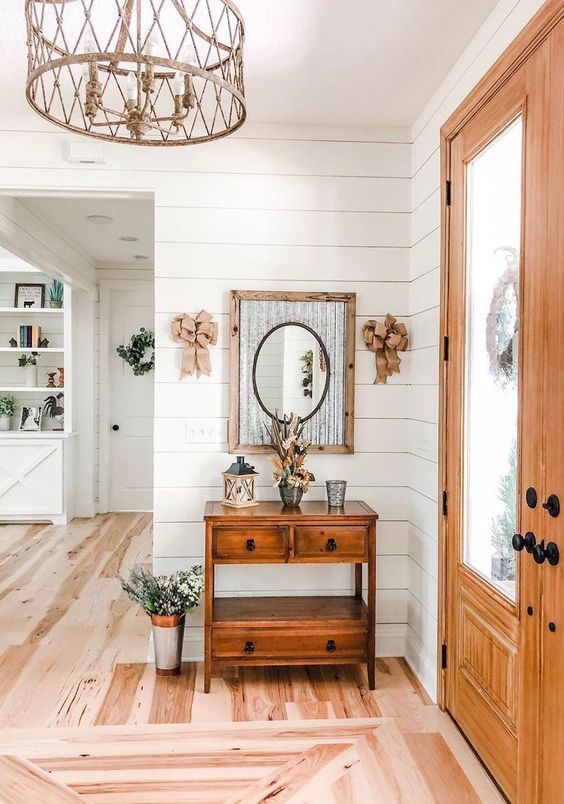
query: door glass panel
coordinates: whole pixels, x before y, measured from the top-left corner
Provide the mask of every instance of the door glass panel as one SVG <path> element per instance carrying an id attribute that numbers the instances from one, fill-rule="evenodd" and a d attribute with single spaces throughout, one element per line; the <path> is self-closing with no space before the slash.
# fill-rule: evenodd
<path id="1" fill-rule="evenodd" d="M 467 205 L 466 374 L 464 524 L 464 562 L 511 599 L 515 599 L 515 553 L 510 543 L 517 524 L 516 493 L 516 465 L 518 421 L 518 324 L 519 256 L 521 228 L 522 141 L 523 127 L 520 116 L 467 164 Z"/>

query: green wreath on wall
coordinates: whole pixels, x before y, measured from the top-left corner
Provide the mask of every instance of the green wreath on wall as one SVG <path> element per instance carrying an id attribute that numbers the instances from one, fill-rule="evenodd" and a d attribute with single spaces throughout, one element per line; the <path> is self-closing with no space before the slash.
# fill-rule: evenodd
<path id="1" fill-rule="evenodd" d="M 138 376 L 146 374 L 154 368 L 154 333 L 150 330 L 141 327 L 139 333 L 132 335 L 128 345 L 121 345 L 116 348 L 117 354 L 132 368 L 134 375 Z M 145 359 L 148 348 L 153 350 L 149 360 Z"/>

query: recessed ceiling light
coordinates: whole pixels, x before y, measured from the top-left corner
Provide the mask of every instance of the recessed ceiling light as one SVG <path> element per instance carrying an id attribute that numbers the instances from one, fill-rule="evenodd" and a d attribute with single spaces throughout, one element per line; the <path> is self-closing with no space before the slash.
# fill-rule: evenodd
<path id="1" fill-rule="evenodd" d="M 110 216 L 95 214 L 91 215 L 88 215 L 87 218 L 88 221 L 95 224 L 106 224 L 111 223 L 114 219 Z"/>
<path id="2" fill-rule="evenodd" d="M 122 236 L 118 238 L 120 239 L 118 240 L 125 242 L 138 242 L 140 238 L 135 236 Z"/>
<path id="3" fill-rule="evenodd" d="M 135 256 L 134 254 L 134 259 L 137 260 L 141 261 L 143 260 L 147 260 L 149 259 L 147 255 L 136 254 Z"/>

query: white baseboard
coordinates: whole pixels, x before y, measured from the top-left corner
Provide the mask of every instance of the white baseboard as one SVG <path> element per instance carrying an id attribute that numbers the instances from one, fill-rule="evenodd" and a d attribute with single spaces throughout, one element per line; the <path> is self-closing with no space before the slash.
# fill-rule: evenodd
<path id="1" fill-rule="evenodd" d="M 436 657 L 431 654 L 418 637 L 411 627 L 407 624 L 406 629 L 405 651 L 404 655 L 408 664 L 432 700 L 436 702 L 437 680 L 437 662 Z"/>
<path id="2" fill-rule="evenodd" d="M 376 656 L 381 657 L 400 657 L 405 655 L 406 649 L 406 642 L 407 624 L 400 623 L 398 624 L 384 624 L 377 626 L 376 645 Z M 204 654 L 203 635 L 203 627 L 187 627 L 184 636 L 182 657 L 184 661 L 203 661 Z M 149 649 L 149 660 L 154 661 L 154 648 L 151 634 Z"/>

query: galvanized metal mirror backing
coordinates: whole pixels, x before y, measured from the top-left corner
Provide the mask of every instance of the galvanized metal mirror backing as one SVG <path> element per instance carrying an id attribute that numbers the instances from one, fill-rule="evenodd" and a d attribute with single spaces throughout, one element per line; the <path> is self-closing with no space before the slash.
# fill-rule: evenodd
<path id="1" fill-rule="evenodd" d="M 321 347 L 313 353 L 323 369 L 318 376 L 323 378 L 323 391 L 316 400 L 321 402 L 307 421 L 303 435 L 312 441 L 313 449 L 334 452 L 348 453 L 354 451 L 354 356 L 355 294 L 232 291 L 231 308 L 231 338 L 229 451 L 266 452 L 271 449 L 265 425 L 269 423 L 268 404 L 261 405 L 256 392 L 257 387 L 255 373 L 258 351 L 264 346 L 265 338 L 277 328 L 281 329 L 288 324 L 301 325 L 303 331 L 311 330 Z M 328 365 L 323 365 L 324 353 Z"/>

